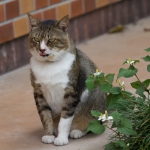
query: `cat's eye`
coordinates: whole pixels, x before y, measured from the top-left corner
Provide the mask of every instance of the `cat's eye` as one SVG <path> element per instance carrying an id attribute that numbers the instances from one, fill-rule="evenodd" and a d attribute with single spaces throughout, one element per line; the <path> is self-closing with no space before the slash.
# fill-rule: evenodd
<path id="1" fill-rule="evenodd" d="M 49 42 L 52 43 L 56 40 L 54 39 L 49 39 Z"/>
<path id="2" fill-rule="evenodd" d="M 35 37 L 32 39 L 36 42 L 40 42 L 40 39 Z"/>

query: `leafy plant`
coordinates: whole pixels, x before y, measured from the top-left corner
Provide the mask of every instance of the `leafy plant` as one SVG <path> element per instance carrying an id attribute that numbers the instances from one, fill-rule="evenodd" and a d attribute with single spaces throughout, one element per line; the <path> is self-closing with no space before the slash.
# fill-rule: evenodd
<path id="1" fill-rule="evenodd" d="M 113 86 L 114 74 L 110 74 L 106 75 L 102 72 L 98 72 L 98 70 L 93 74 L 86 80 L 86 85 L 90 93 L 93 89 L 97 87 L 103 92 L 107 93 L 107 110 L 114 111 L 109 115 L 113 117 L 113 121 L 111 127 L 106 123 L 110 120 L 107 111 L 103 114 L 97 110 L 92 110 L 91 113 L 95 118 L 95 120 L 92 120 L 89 124 L 87 132 L 91 131 L 96 134 L 102 134 L 105 130 L 107 128 L 113 131 L 115 133 L 111 137 L 109 143 L 105 145 L 105 150 L 150 150 L 150 91 L 149 87 L 150 83 L 150 79 L 146 79 L 142 82 L 137 75 L 138 70 L 135 66 L 135 64 L 141 62 L 138 60 L 132 60 L 129 58 L 122 64 L 127 64 L 130 66 L 127 68 L 121 68 L 118 73 L 117 78 L 118 86 Z M 131 85 L 136 91 L 134 94 L 126 90 L 124 83 L 119 80 L 120 77 L 131 78 L 129 77 L 136 76 L 137 81 L 132 82 Z M 150 62 L 150 56 L 148 55 L 142 58 L 145 62 Z M 150 72 L 150 63 L 147 66 L 147 71 Z M 150 47 L 145 51 L 150 52 Z"/>

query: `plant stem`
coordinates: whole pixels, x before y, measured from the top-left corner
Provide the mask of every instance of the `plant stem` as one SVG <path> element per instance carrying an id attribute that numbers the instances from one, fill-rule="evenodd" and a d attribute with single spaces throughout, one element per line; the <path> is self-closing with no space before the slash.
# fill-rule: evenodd
<path id="1" fill-rule="evenodd" d="M 107 81 L 106 77 L 104 77 L 106 82 L 110 84 L 112 84 L 108 81 Z"/>
<path id="2" fill-rule="evenodd" d="M 104 125 L 105 127 L 113 131 L 114 132 L 119 136 L 119 140 L 121 140 L 120 133 L 114 130 L 106 125 Z"/>
<path id="3" fill-rule="evenodd" d="M 135 76 L 138 80 L 145 88 L 146 90 L 145 91 L 149 93 L 147 94 L 150 94 L 148 89 L 147 88 L 141 81 L 135 73 Z"/>
<path id="4" fill-rule="evenodd" d="M 149 90 L 147 88 L 141 81 L 135 73 L 136 78 L 140 81 L 139 82 L 147 89 L 145 90 Z"/>
<path id="5" fill-rule="evenodd" d="M 145 86 L 140 80 L 136 74 L 135 75 L 136 77 L 141 84 L 146 88 Z"/>

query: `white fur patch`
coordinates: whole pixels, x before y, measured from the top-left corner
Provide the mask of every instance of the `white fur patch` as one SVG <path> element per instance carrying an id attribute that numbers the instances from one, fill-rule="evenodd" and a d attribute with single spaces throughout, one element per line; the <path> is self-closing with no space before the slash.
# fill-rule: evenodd
<path id="1" fill-rule="evenodd" d="M 62 118 L 60 120 L 58 128 L 58 136 L 59 137 L 55 138 L 54 143 L 56 145 L 64 145 L 68 144 L 68 137 L 70 129 L 72 122 L 74 116 L 71 117 L 66 119 Z"/>
<path id="2" fill-rule="evenodd" d="M 87 89 L 85 90 L 84 90 L 82 94 L 80 100 L 82 101 L 80 102 L 85 102 L 87 100 L 89 92 L 88 93 L 88 89 Z"/>
<path id="3" fill-rule="evenodd" d="M 53 62 L 45 62 L 39 61 L 33 57 L 31 59 L 31 68 L 34 74 L 36 79 L 36 83 L 38 83 L 41 85 L 41 89 L 46 100 L 48 104 L 51 108 L 54 113 L 56 114 L 60 114 L 61 112 L 63 99 L 64 97 L 64 89 L 66 88 L 67 84 L 69 81 L 68 73 L 72 65 L 75 58 L 76 57 L 72 54 L 68 52 L 67 51 L 65 55 L 63 55 L 63 58 L 57 61 Z"/>
<path id="4" fill-rule="evenodd" d="M 55 145 L 60 146 L 67 145 L 68 143 L 68 138 L 61 138 L 57 137 L 56 139 L 55 137 L 54 143 Z"/>
<path id="5" fill-rule="evenodd" d="M 46 135 L 42 137 L 42 142 L 47 144 L 52 143 L 54 142 L 55 136 L 51 135 L 52 136 L 48 135 Z"/>
<path id="6" fill-rule="evenodd" d="M 41 49 L 45 49 L 46 51 L 47 47 L 45 43 L 44 40 L 43 40 L 40 45 L 40 46 Z"/>
<path id="7" fill-rule="evenodd" d="M 82 132 L 81 130 L 74 129 L 76 130 L 72 130 L 70 133 L 70 137 L 72 138 L 76 138 L 74 139 L 79 138 L 80 138 L 86 134 L 86 132 Z"/>

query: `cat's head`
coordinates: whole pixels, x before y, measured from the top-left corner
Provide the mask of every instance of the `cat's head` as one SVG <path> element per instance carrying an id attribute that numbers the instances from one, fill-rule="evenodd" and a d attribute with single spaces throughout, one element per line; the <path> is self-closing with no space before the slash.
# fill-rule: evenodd
<path id="1" fill-rule="evenodd" d="M 69 20 L 68 16 L 63 17 L 60 21 L 52 20 L 41 21 L 35 18 L 30 14 L 28 14 L 28 15 L 30 22 L 31 27 L 31 31 L 28 38 L 29 47 L 30 51 L 34 58 L 41 61 L 56 61 L 62 58 L 63 56 L 69 48 L 69 40 L 67 31 L 68 27 Z"/>

